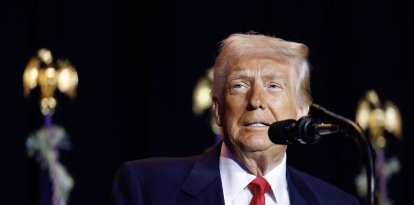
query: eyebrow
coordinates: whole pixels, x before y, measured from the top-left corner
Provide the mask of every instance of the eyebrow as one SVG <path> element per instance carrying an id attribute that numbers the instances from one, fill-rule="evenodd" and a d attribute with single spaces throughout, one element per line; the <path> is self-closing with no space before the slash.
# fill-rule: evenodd
<path id="1" fill-rule="evenodd" d="M 241 79 L 245 78 L 249 78 L 252 76 L 250 76 L 248 71 L 236 71 L 234 72 L 233 72 L 229 75 L 227 79 L 230 80 Z"/>
<path id="2" fill-rule="evenodd" d="M 236 71 L 229 75 L 227 79 L 230 80 L 240 79 L 249 78 L 251 77 L 251 72 L 247 71 Z M 285 77 L 274 72 L 270 71 L 264 71 L 261 73 L 261 77 L 265 79 L 272 79 L 286 81 Z"/>
<path id="3" fill-rule="evenodd" d="M 272 79 L 286 81 L 286 78 L 282 75 L 278 74 L 274 72 L 264 71 L 261 76 L 262 76 L 262 78 L 268 79 Z"/>

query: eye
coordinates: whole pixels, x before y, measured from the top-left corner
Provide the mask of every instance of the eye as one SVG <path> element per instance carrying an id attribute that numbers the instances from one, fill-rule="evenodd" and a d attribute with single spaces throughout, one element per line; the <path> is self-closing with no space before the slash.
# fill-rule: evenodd
<path id="1" fill-rule="evenodd" d="M 239 89 L 245 87 L 245 86 L 239 83 L 240 84 L 236 84 L 232 85 L 232 89 Z"/>
<path id="2" fill-rule="evenodd" d="M 277 92 L 282 90 L 283 88 L 281 84 L 275 83 L 269 83 L 267 87 L 272 91 Z"/>
<path id="3" fill-rule="evenodd" d="M 234 82 L 236 83 L 232 83 L 230 86 L 231 91 L 234 92 L 244 92 L 248 88 L 246 84 L 239 82 Z"/>

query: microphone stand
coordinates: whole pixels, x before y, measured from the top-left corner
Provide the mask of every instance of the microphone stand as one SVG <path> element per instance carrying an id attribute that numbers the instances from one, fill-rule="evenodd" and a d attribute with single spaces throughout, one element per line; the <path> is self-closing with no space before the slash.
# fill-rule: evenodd
<path id="1" fill-rule="evenodd" d="M 337 121 L 341 125 L 345 126 L 344 130 L 347 134 L 355 137 L 356 141 L 360 148 L 362 152 L 362 158 L 365 163 L 365 165 L 367 176 L 367 201 L 369 205 L 375 205 L 375 198 L 376 182 L 375 178 L 376 174 L 375 167 L 375 151 L 372 146 L 370 140 L 366 136 L 362 128 L 358 124 L 353 121 L 332 112 L 327 110 L 319 105 L 313 103 L 310 108 L 312 114 L 321 115 L 325 115 Z"/>

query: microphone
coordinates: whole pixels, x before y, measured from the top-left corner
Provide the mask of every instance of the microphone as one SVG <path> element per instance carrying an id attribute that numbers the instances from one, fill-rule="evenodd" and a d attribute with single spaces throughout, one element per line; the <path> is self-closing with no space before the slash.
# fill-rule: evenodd
<path id="1" fill-rule="evenodd" d="M 318 142 L 321 138 L 321 136 L 328 135 L 340 132 L 344 132 L 349 136 L 355 137 L 356 142 L 360 146 L 362 153 L 362 157 L 365 166 L 367 178 L 367 204 L 374 205 L 376 201 L 375 195 L 376 183 L 375 153 L 370 140 L 365 134 L 363 129 L 358 124 L 347 118 L 332 112 L 317 104 L 311 104 L 310 109 L 311 115 L 304 116 L 298 120 L 290 119 L 275 122 L 269 126 L 268 134 L 271 141 L 276 144 L 312 144 Z M 337 124 L 327 124 L 321 123 L 319 119 L 317 121 L 315 117 L 336 123 Z"/>
<path id="2" fill-rule="evenodd" d="M 313 119 L 309 116 L 304 116 L 298 120 L 290 119 L 278 121 L 270 125 L 268 132 L 269 137 L 272 142 L 276 144 L 282 144 L 286 145 L 291 144 L 313 144 L 317 142 L 321 139 L 321 136 L 333 134 L 338 133 L 340 130 L 338 125 L 334 124 L 326 124 L 322 123 L 317 120 Z"/>

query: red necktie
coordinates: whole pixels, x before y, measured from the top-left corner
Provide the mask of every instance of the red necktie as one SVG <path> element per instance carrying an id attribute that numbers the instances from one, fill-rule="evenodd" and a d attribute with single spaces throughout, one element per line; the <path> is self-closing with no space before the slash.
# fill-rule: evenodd
<path id="1" fill-rule="evenodd" d="M 268 182 L 261 176 L 257 176 L 253 181 L 248 184 L 248 187 L 253 194 L 253 197 L 250 203 L 250 205 L 265 205 L 265 196 L 264 194 L 270 190 L 270 186 Z"/>

